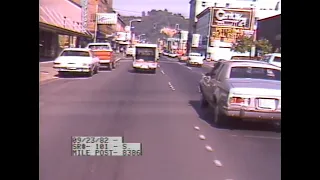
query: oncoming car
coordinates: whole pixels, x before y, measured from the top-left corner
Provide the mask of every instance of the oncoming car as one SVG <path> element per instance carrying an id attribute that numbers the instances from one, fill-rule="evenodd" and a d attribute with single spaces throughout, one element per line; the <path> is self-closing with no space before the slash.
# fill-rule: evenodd
<path id="1" fill-rule="evenodd" d="M 58 71 L 59 75 L 62 76 L 66 74 L 67 73 L 84 73 L 88 75 L 89 76 L 91 76 L 99 71 L 99 58 L 93 56 L 93 54 L 91 50 L 86 48 L 67 48 L 63 50 L 62 51 L 56 59 L 55 59 L 53 67 L 54 68 Z"/>

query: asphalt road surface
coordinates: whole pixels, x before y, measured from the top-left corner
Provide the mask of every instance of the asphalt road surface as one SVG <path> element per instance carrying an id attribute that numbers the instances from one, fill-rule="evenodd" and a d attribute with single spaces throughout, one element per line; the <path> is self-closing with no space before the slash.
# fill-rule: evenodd
<path id="1" fill-rule="evenodd" d="M 120 65 L 116 70 L 101 72 L 91 78 L 66 78 L 58 79 L 40 86 L 40 180 L 181 180 L 281 180 L 280 156 L 281 133 L 275 132 L 272 126 L 256 123 L 237 123 L 229 129 L 217 129 L 207 120 L 211 113 L 199 109 L 199 100 L 200 96 L 197 85 L 202 73 L 206 72 L 206 68 L 188 68 L 183 64 L 168 58 L 161 58 L 159 71 L 155 74 L 132 73 L 130 60 L 121 60 Z M 143 156 L 139 157 L 77 157 L 71 156 L 71 136 L 82 136 L 124 136 L 125 142 L 138 142 L 143 144 Z M 206 138 L 202 141 L 198 135 L 202 135 Z M 196 131 L 195 126 L 200 128 Z"/>

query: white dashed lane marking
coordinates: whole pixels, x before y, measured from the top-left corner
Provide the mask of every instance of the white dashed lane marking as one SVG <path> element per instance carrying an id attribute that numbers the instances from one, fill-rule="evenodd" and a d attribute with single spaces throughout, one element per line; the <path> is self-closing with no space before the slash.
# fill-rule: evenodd
<path id="1" fill-rule="evenodd" d="M 201 140 L 205 140 L 207 138 L 205 136 L 200 134 L 199 137 Z"/>
<path id="2" fill-rule="evenodd" d="M 213 148 L 212 150 L 211 146 L 207 145 L 205 147 L 207 151 L 212 152 L 213 152 Z"/>

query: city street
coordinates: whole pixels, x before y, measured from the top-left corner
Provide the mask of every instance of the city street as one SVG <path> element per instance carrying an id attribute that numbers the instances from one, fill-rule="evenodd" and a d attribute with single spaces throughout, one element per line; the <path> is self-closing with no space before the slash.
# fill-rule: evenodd
<path id="1" fill-rule="evenodd" d="M 198 83 L 202 75 L 209 70 L 209 65 L 203 68 L 187 67 L 175 59 L 160 57 L 160 67 L 156 74 L 134 73 L 131 68 L 132 60 L 128 59 L 120 59 L 120 66 L 112 71 L 102 71 L 90 78 L 58 78 L 51 82 L 40 85 L 40 180 L 47 180 L 145 180 L 281 180 L 281 133 L 275 131 L 272 125 L 256 123 L 236 123 L 228 129 L 219 129 L 214 127 L 208 119 L 211 113 L 200 109 Z M 71 157 L 71 136 L 123 136 L 126 142 L 135 142 L 143 144 L 143 157 Z M 202 134 L 205 138 L 198 138 Z M 196 125 L 200 130 L 194 129 Z"/>

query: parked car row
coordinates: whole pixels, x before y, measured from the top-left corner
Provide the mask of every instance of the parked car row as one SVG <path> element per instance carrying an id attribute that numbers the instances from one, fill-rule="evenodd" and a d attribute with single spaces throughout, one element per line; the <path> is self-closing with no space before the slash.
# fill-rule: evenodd
<path id="1" fill-rule="evenodd" d="M 110 43 L 89 43 L 86 48 L 67 48 L 63 50 L 55 60 L 53 66 L 58 72 L 60 76 L 67 74 L 86 74 L 87 76 L 91 76 L 99 72 L 99 68 L 106 68 L 111 70 L 116 68 L 117 63 L 113 57 L 113 51 L 111 47 Z"/>
<path id="2" fill-rule="evenodd" d="M 195 66 L 202 67 L 202 66 L 204 63 L 205 57 L 200 54 L 195 52 L 189 53 L 189 55 L 181 54 L 177 54 L 164 50 L 166 51 L 163 51 L 162 55 L 167 56 L 173 58 L 178 58 L 179 62 L 184 62 L 188 65 L 186 66 Z"/>

